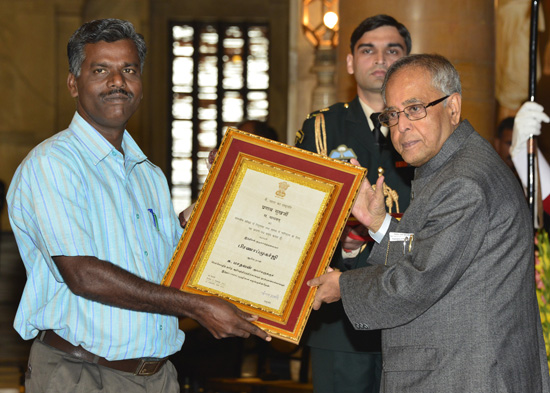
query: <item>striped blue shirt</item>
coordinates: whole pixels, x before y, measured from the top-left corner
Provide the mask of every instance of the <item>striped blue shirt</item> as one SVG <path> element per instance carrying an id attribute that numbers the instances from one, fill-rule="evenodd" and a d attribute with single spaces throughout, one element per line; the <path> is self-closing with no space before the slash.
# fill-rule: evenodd
<path id="1" fill-rule="evenodd" d="M 46 140 L 32 150 L 17 169 L 7 195 L 10 220 L 27 273 L 27 280 L 13 325 L 24 339 L 32 339 L 41 330 L 53 329 L 61 336 L 75 345 L 81 345 L 90 352 L 111 360 L 146 357 L 164 357 L 180 350 L 184 340 L 184 333 L 178 329 L 177 317 L 133 311 L 109 306 L 74 295 L 67 287 L 51 256 L 93 256 L 110 262 L 148 281 L 160 283 L 181 234 L 178 218 L 173 209 L 166 179 L 161 170 L 150 162 L 126 130 L 122 141 L 123 155 L 76 113 L 68 129 L 61 132 Z"/>

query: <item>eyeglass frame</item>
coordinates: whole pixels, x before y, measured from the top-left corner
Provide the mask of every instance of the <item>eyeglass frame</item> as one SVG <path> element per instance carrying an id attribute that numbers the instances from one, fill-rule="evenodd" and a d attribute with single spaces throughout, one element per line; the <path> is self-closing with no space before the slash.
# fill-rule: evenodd
<path id="1" fill-rule="evenodd" d="M 407 106 L 401 111 L 385 111 L 381 113 L 378 117 L 379 122 L 384 126 L 389 128 L 394 126 L 399 123 L 399 118 L 401 113 L 404 113 L 408 120 L 413 121 L 420 120 L 427 117 L 427 108 L 438 104 L 442 102 L 451 95 L 447 95 L 443 97 L 433 101 L 425 105 L 421 103 L 412 104 Z M 415 106 L 420 106 L 424 107 L 424 112 L 425 112 L 424 116 L 417 118 L 410 118 L 408 113 L 405 111 L 409 108 Z M 395 112 L 397 116 L 396 119 L 396 123 L 390 126 L 389 123 L 382 120 L 382 116 L 389 112 Z"/>

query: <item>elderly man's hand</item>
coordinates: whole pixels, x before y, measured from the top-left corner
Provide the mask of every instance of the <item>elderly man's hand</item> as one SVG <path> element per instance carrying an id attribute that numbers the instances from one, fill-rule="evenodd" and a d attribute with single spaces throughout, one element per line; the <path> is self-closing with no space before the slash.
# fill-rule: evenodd
<path id="1" fill-rule="evenodd" d="M 376 190 L 373 189 L 369 181 L 365 178 L 361 184 L 357 198 L 352 209 L 352 213 L 355 218 L 373 232 L 377 232 L 384 221 L 386 214 L 383 191 L 384 176 L 380 176 L 377 180 L 376 185 Z M 353 164 L 358 165 L 357 160 L 350 160 Z"/>
<path id="2" fill-rule="evenodd" d="M 319 277 L 314 278 L 308 281 L 307 285 L 311 287 L 318 287 L 313 304 L 313 309 L 316 310 L 320 309 L 322 303 L 330 303 L 338 301 L 341 297 L 340 292 L 339 280 L 341 272 L 328 268 L 327 273 Z"/>

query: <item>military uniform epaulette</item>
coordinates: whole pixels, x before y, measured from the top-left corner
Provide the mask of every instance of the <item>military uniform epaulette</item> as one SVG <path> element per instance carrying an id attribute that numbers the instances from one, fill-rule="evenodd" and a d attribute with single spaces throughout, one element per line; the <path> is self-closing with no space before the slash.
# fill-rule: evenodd
<path id="1" fill-rule="evenodd" d="M 324 123 L 324 118 L 324 114 L 331 111 L 336 114 L 340 110 L 349 108 L 349 103 L 345 102 L 340 102 L 319 110 L 314 111 L 307 115 L 306 120 L 314 119 L 320 116 L 320 120 Z M 297 131 L 295 138 L 295 145 L 303 143 L 304 137 L 305 135 L 302 129 Z M 322 128 L 324 129 L 324 124 L 323 124 Z M 326 151 L 325 154 L 326 156 Z"/>
<path id="2" fill-rule="evenodd" d="M 341 106 L 346 109 L 349 107 L 349 103 L 345 102 L 345 103 L 340 102 L 340 103 L 333 104 L 332 106 L 317 110 L 307 115 L 306 120 L 313 118 L 322 113 L 330 111 L 331 109 L 333 110 Z"/>
<path id="3" fill-rule="evenodd" d="M 330 107 L 329 107 L 314 111 L 307 115 L 306 120 L 308 120 L 319 115 L 320 114 L 326 112 L 330 110 Z"/>

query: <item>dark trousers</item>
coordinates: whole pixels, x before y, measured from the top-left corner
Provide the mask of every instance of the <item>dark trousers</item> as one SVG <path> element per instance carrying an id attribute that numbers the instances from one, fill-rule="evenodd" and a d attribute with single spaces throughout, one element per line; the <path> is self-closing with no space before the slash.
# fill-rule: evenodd
<path id="1" fill-rule="evenodd" d="M 380 353 L 368 352 L 347 352 L 328 350 L 316 348 L 311 348 L 312 374 L 314 393 L 379 393 L 382 367 L 382 358 Z"/>

